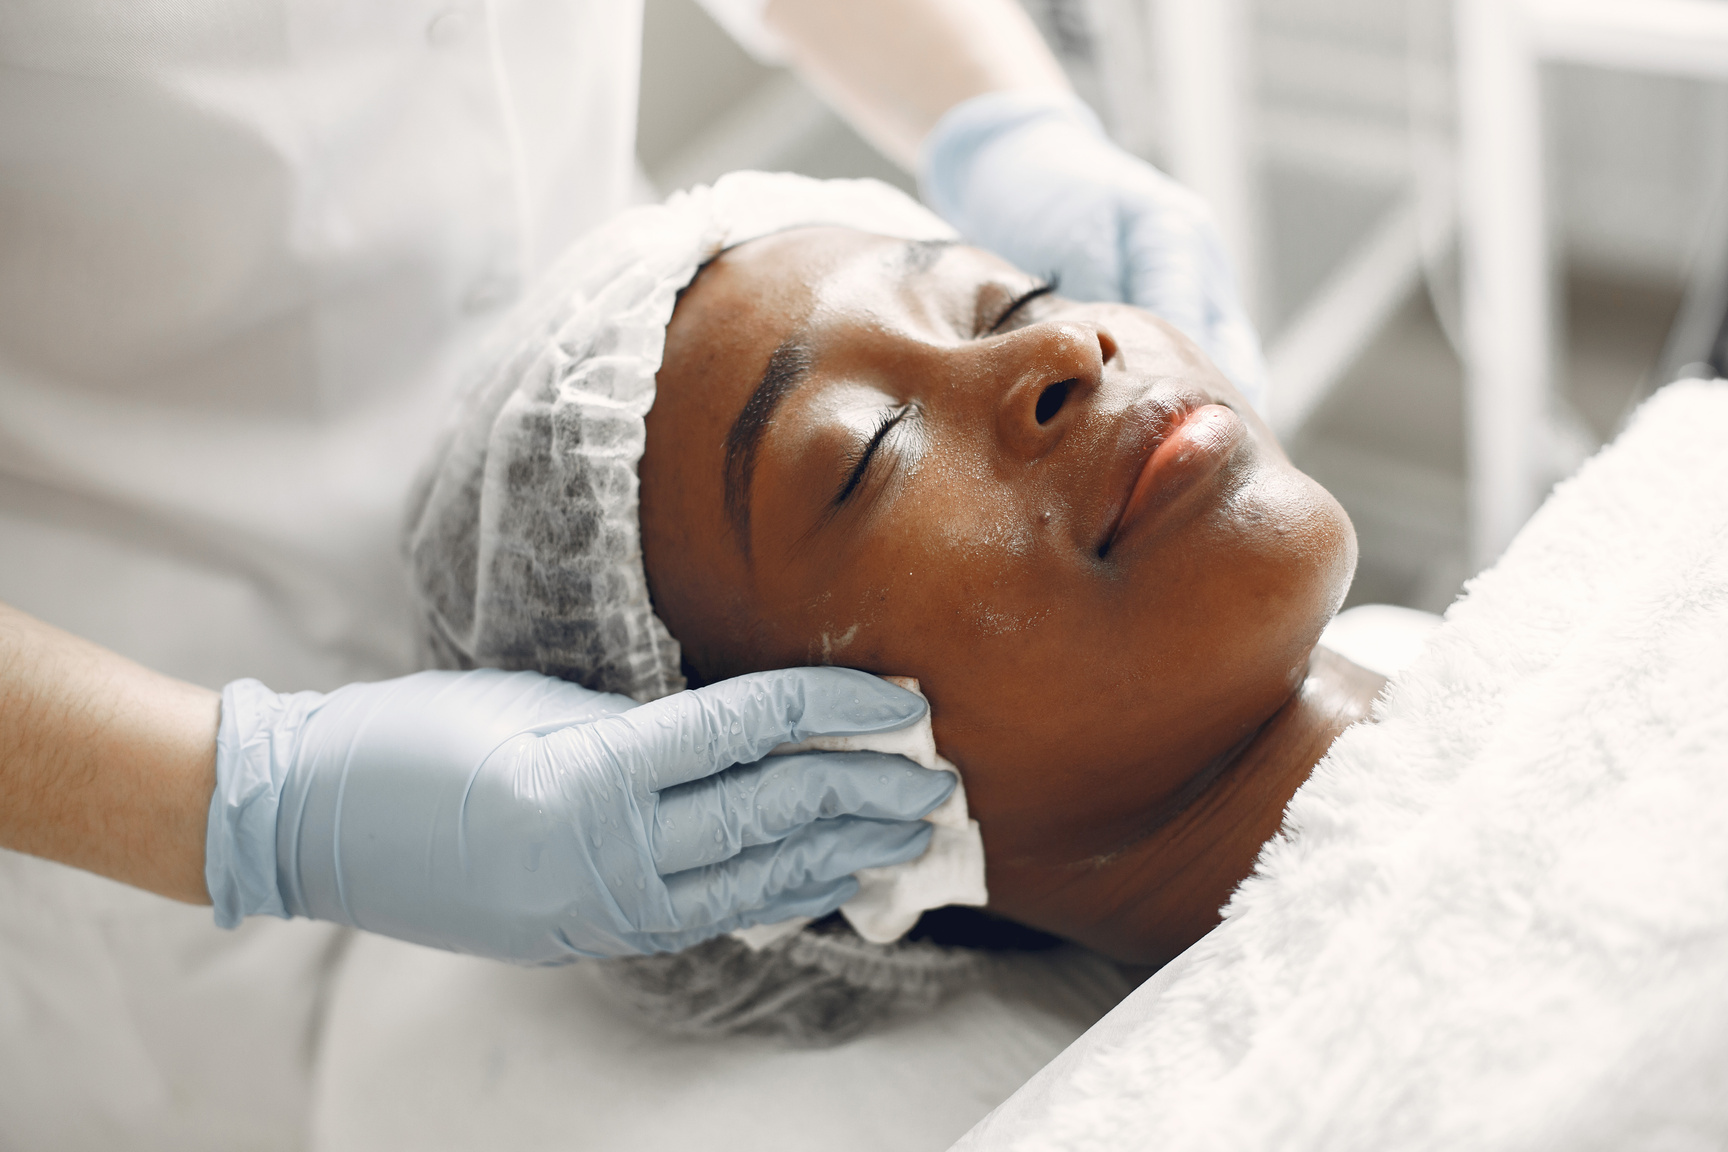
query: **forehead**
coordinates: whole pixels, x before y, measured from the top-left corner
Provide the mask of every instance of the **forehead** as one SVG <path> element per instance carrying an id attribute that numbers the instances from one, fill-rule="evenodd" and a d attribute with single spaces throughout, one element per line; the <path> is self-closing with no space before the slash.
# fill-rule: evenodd
<path id="1" fill-rule="evenodd" d="M 695 324 L 732 322 L 745 314 L 760 324 L 792 327 L 818 307 L 834 308 L 888 295 L 911 274 L 929 270 L 949 244 L 897 239 L 840 227 L 811 225 L 751 240 L 723 252 L 705 267 L 679 302 L 681 317 Z"/>
<path id="2" fill-rule="evenodd" d="M 1015 272 L 1009 265 L 989 253 L 948 240 L 906 240 L 835 226 L 806 226 L 758 238 L 726 250 L 707 265 L 682 295 L 669 326 L 663 373 L 675 379 L 699 367 L 703 407 L 737 411 L 779 345 L 796 337 L 815 347 L 824 333 L 836 329 L 855 335 L 863 327 L 921 333 L 955 304 L 941 288 Z"/>
<path id="3" fill-rule="evenodd" d="M 891 273 L 896 280 L 909 273 L 929 270 L 948 250 L 962 247 L 957 240 L 897 238 L 837 225 L 805 225 L 759 237 L 730 247 L 710 262 L 709 268 L 722 268 L 741 275 L 764 275 L 775 279 L 782 273 L 800 268 L 806 272 L 833 272 L 849 261 L 864 260 L 874 263 L 876 271 Z"/>
<path id="4" fill-rule="evenodd" d="M 644 541 L 651 586 L 675 634 L 698 649 L 713 648 L 754 615 L 750 597 L 751 578 L 726 528 L 722 484 L 728 433 L 782 342 L 811 324 L 817 311 L 848 312 L 859 303 L 878 313 L 892 298 L 896 264 L 907 250 L 907 242 L 840 228 L 801 228 L 738 245 L 711 261 L 683 293 L 668 327 L 655 401 L 647 416 L 648 442 L 641 468 Z M 837 294 L 851 296 L 849 305 L 837 302 Z"/>
<path id="5" fill-rule="evenodd" d="M 776 349 L 790 339 L 832 324 L 885 323 L 891 313 L 905 313 L 907 302 L 901 290 L 911 277 L 930 270 L 951 244 L 900 240 L 836 226 L 797 228 L 750 241 L 727 250 L 707 264 L 681 296 L 669 325 L 655 408 L 663 424 L 695 419 L 710 427 L 731 423 L 759 381 Z"/>
<path id="6" fill-rule="evenodd" d="M 806 322 L 838 277 L 852 280 L 855 291 L 883 282 L 894 252 L 904 248 L 906 243 L 847 229 L 826 227 L 797 229 L 759 238 L 724 251 L 701 270 L 681 295 L 668 327 L 662 378 L 674 386 L 668 400 L 687 400 L 677 383 L 692 370 L 699 371 L 703 382 L 698 394 L 712 406 L 736 408 L 775 347 Z"/>

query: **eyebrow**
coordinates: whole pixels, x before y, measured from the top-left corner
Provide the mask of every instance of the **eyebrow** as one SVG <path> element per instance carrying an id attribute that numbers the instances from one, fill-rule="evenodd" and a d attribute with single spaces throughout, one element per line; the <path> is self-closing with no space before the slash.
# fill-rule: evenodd
<path id="1" fill-rule="evenodd" d="M 937 263 L 945 252 L 959 245 L 959 241 L 954 239 L 908 240 L 900 250 L 898 271 L 902 278 L 927 271 Z"/>
<path id="2" fill-rule="evenodd" d="M 814 365 L 814 357 L 801 332 L 792 333 L 776 347 L 763 374 L 729 430 L 725 442 L 724 481 L 724 503 L 727 516 L 739 538 L 746 561 L 750 560 L 750 498 L 758 450 L 779 405 L 806 381 Z M 955 239 L 906 240 L 895 259 L 894 275 L 903 280 L 929 270 L 947 251 L 961 243 Z"/>
<path id="3" fill-rule="evenodd" d="M 778 406 L 807 379 L 815 360 L 800 333 L 794 333 L 782 341 L 771 356 L 765 371 L 728 432 L 725 443 L 724 503 L 728 517 L 740 540 L 746 560 L 750 559 L 750 496 L 758 450 Z"/>

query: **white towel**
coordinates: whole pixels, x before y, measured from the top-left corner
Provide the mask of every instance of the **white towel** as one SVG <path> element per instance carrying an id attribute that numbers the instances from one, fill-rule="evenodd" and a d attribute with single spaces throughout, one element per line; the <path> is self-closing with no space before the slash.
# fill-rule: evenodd
<path id="1" fill-rule="evenodd" d="M 969 817 L 964 787 L 956 767 L 937 752 L 929 713 L 919 723 L 893 732 L 847 737 L 820 737 L 775 748 L 769 755 L 781 755 L 802 751 L 873 751 L 903 755 L 925 769 L 950 772 L 957 777 L 956 787 L 946 801 L 924 818 L 935 827 L 930 844 L 923 856 L 904 864 L 863 870 L 856 874 L 861 890 L 840 909 L 857 934 L 875 944 L 893 943 L 910 931 L 924 911 L 950 905 L 982 906 L 987 903 L 983 844 L 978 823 Z M 732 934 L 754 948 L 762 948 L 802 928 L 810 920 L 801 918 L 739 930 Z M 883 678 L 922 696 L 918 680 L 892 676 Z"/>

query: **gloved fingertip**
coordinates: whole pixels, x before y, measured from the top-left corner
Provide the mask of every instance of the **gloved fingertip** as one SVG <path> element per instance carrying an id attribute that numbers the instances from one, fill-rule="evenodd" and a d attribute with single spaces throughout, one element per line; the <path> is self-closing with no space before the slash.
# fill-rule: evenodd
<path id="1" fill-rule="evenodd" d="M 898 730 L 921 720 L 928 712 L 928 705 L 924 698 L 881 677 L 854 669 L 829 667 L 795 670 L 803 674 L 806 697 L 806 711 L 799 727 L 804 738 L 820 735 L 857 735 Z"/>
<path id="2" fill-rule="evenodd" d="M 909 825 L 905 840 L 899 850 L 895 852 L 879 867 L 896 865 L 910 862 L 923 856 L 928 849 L 935 832 L 934 826 L 922 821 Z"/>
<path id="3" fill-rule="evenodd" d="M 902 825 L 906 830 L 906 836 L 904 850 L 907 854 L 905 859 L 911 859 L 922 854 L 929 844 L 935 832 L 935 826 L 922 820 L 912 822 L 906 822 Z"/>
<path id="4" fill-rule="evenodd" d="M 860 820 L 858 824 L 847 867 L 850 873 L 863 868 L 895 866 L 916 859 L 926 851 L 934 834 L 934 826 L 921 820 L 888 822 Z"/>
<path id="5" fill-rule="evenodd" d="M 879 819 L 920 821 L 947 801 L 959 786 L 960 780 L 953 772 L 925 768 L 904 756 L 884 753 L 849 754 L 855 758 L 848 767 L 855 766 L 862 770 L 863 782 L 862 794 L 867 803 L 858 807 L 856 814 Z M 848 754 L 827 754 L 835 757 Z"/>
<path id="6" fill-rule="evenodd" d="M 870 677 L 880 711 L 877 731 L 894 730 L 920 721 L 928 714 L 929 708 L 927 701 L 919 695 L 892 683 L 875 677 Z"/>
<path id="7" fill-rule="evenodd" d="M 914 795 L 923 798 L 924 805 L 915 815 L 921 820 L 946 802 L 959 786 L 959 778 L 950 772 L 921 770 L 925 775 L 914 787 Z"/>

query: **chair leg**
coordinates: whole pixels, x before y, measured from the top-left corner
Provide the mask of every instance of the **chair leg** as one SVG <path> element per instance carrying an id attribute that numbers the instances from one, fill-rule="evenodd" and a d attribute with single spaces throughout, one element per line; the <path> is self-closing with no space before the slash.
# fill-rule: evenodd
<path id="1" fill-rule="evenodd" d="M 1528 39 L 1517 0 L 1459 0 L 1456 9 L 1461 185 L 1461 223 L 1470 539 L 1473 564 L 1486 565 L 1496 559 L 1534 510 L 1545 487 L 1544 430 L 1552 384 L 1553 336 L 1549 251 L 1542 165 L 1543 143 L 1538 60 Z"/>

